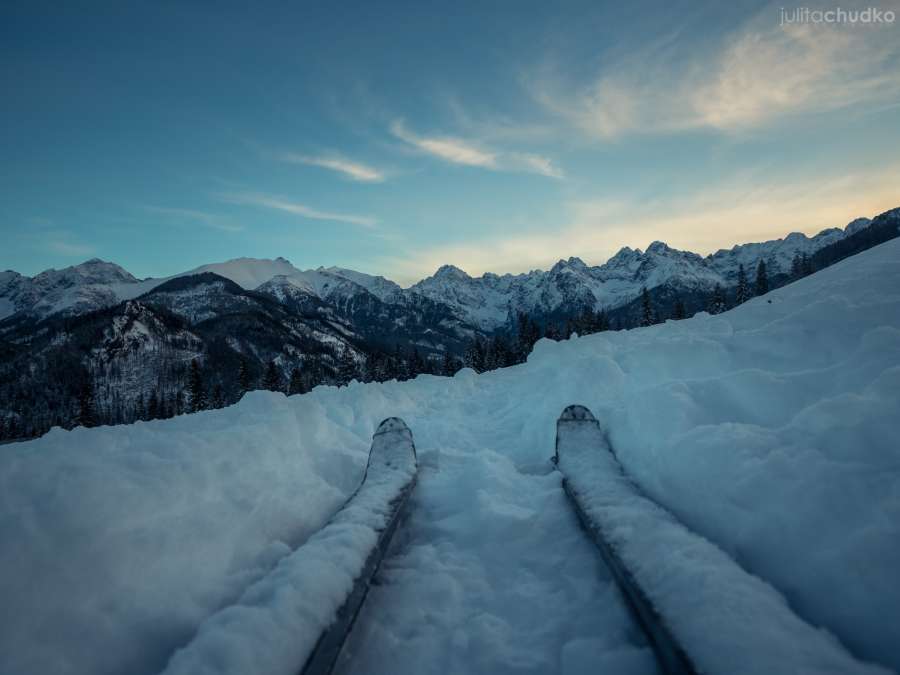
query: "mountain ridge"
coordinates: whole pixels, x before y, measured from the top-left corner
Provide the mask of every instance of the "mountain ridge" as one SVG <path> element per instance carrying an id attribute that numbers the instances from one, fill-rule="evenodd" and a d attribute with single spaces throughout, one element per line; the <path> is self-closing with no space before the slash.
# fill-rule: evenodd
<path id="1" fill-rule="evenodd" d="M 708 292 L 717 285 L 734 285 L 741 264 L 748 275 L 760 260 L 765 260 L 771 274 L 788 273 L 795 255 L 810 255 L 871 225 L 873 219 L 857 218 L 842 228 L 827 228 L 812 237 L 795 231 L 782 238 L 736 245 L 705 255 L 673 248 L 661 241 L 653 241 L 643 250 L 624 246 L 601 265 L 589 265 L 577 256 L 561 259 L 547 270 L 536 269 L 521 273 L 486 273 L 473 277 L 454 264 L 443 264 L 432 274 L 405 288 L 388 278 L 336 266 L 302 270 L 283 257 L 268 259 L 241 257 L 218 263 L 209 263 L 169 277 L 138 279 L 117 264 L 95 258 L 60 270 L 51 269 L 29 278 L 11 270 L 0 273 L 0 321 L 20 311 L 44 318 L 55 314 L 72 315 L 106 307 L 137 297 L 173 279 L 211 272 L 233 281 L 246 290 L 262 290 L 296 303 L 300 293 L 335 306 L 352 304 L 352 299 L 369 295 L 386 306 L 401 307 L 422 302 L 423 297 L 459 322 L 488 332 L 511 326 L 518 313 L 546 316 L 588 308 L 595 311 L 623 306 L 634 300 L 644 287 L 670 286 L 688 292 Z"/>

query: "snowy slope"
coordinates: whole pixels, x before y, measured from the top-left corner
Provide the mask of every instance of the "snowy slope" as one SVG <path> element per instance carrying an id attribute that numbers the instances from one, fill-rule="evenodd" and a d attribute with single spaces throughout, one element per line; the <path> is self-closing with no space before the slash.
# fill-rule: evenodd
<path id="1" fill-rule="evenodd" d="M 273 260 L 246 258 L 239 258 L 220 263 L 208 264 L 176 276 L 183 276 L 211 272 L 224 277 L 233 281 L 243 288 L 251 291 L 277 275 L 291 275 L 299 272 L 291 263 L 284 258 L 280 257 Z"/>
<path id="2" fill-rule="evenodd" d="M 550 464 L 557 416 L 572 401 L 587 404 L 608 429 L 618 456 L 642 489 L 783 595 L 800 617 L 831 632 L 857 657 L 900 670 L 900 585 L 900 451 L 896 442 L 896 412 L 900 407 L 900 240 L 891 241 L 721 315 L 560 342 L 540 341 L 527 364 L 478 376 L 466 369 L 452 379 L 424 376 L 408 382 L 319 388 L 298 398 L 258 392 L 232 408 L 152 423 L 49 434 L 37 441 L 0 447 L 0 588 L 6 610 L 0 624 L 0 672 L 149 673 L 159 671 L 206 617 L 231 602 L 327 519 L 360 479 L 373 427 L 387 415 L 402 415 L 415 435 L 422 468 L 409 523 L 397 536 L 401 542 L 364 610 L 342 667 L 344 673 L 595 672 L 601 662 L 613 672 L 652 672 L 652 665 L 616 616 L 616 594 L 569 510 Z M 726 608 L 702 606 L 713 626 Z"/>

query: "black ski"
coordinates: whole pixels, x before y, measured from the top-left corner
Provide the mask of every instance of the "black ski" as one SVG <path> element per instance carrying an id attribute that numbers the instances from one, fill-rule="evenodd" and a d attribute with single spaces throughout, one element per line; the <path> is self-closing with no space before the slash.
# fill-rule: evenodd
<path id="1" fill-rule="evenodd" d="M 603 559 L 620 589 L 632 614 L 645 633 L 663 671 L 671 675 L 693 675 L 698 672 L 684 649 L 674 637 L 654 606 L 628 569 L 612 544 L 604 535 L 603 525 L 596 517 L 591 515 L 578 490 L 576 476 L 569 476 L 566 472 L 566 459 L 589 453 L 606 463 L 609 470 L 616 471 L 624 477 L 624 472 L 612 452 L 607 440 L 594 416 L 585 406 L 571 405 L 564 410 L 557 423 L 556 445 L 554 462 L 563 475 L 563 487 L 583 527 L 598 548 Z"/>
<path id="2" fill-rule="evenodd" d="M 300 675 L 328 675 L 332 670 L 366 597 L 370 585 L 388 548 L 416 482 L 417 458 L 411 431 L 401 419 L 392 416 L 381 423 L 374 434 L 366 471 L 361 485 L 330 523 L 342 522 L 355 505 L 374 499 L 379 500 L 384 492 L 386 516 L 376 544 L 367 557 L 355 580 L 353 588 L 339 609 L 335 621 L 321 634 Z"/>

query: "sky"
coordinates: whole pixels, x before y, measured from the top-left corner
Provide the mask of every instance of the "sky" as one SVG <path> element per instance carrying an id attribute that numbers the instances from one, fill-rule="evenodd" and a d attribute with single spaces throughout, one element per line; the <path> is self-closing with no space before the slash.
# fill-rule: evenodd
<path id="1" fill-rule="evenodd" d="M 411 283 L 450 263 L 474 274 L 528 271 L 571 256 L 599 265 L 623 246 L 643 249 L 655 240 L 703 254 L 796 231 L 810 234 L 900 205 L 900 20 L 897 0 L 871 5 L 882 12 L 882 22 L 782 23 L 784 5 L 749 2 L 428 2 L 156 2 L 4 3 L 0 11 L 0 268 L 29 274 L 98 257 L 118 263 L 138 277 L 163 276 L 235 257 L 286 258 L 299 268 L 338 265 Z M 838 5 L 802 5 L 825 10 Z"/>

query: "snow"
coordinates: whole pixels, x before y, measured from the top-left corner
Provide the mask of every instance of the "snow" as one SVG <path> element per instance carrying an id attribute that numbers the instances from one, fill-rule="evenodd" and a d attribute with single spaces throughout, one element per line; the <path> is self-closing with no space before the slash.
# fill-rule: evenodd
<path id="1" fill-rule="evenodd" d="M 335 267 L 331 267 L 324 270 L 358 284 L 383 301 L 388 301 L 391 296 L 402 291 L 401 287 L 396 283 L 381 276 L 375 276 L 344 268 Z"/>
<path id="2" fill-rule="evenodd" d="M 616 672 L 652 672 L 653 664 L 590 542 L 579 529 L 548 459 L 553 453 L 556 420 L 565 405 L 582 402 L 600 418 L 620 461 L 643 492 L 720 550 L 723 571 L 733 561 L 762 581 L 746 586 L 761 606 L 776 606 L 782 596 L 804 625 L 827 630 L 855 658 L 900 670 L 900 584 L 900 451 L 896 443 L 896 412 L 900 407 L 900 240 L 891 241 L 726 313 L 630 331 L 538 344 L 526 364 L 478 376 L 466 369 L 452 379 L 422 376 L 411 382 L 322 387 L 300 397 L 257 392 L 230 409 L 125 427 L 53 432 L 36 441 L 0 447 L 0 586 L 6 612 L 0 620 L 0 672 L 158 673 L 209 617 L 238 601 L 273 570 L 290 569 L 291 554 L 331 517 L 360 481 L 374 424 L 391 414 L 404 418 L 415 436 L 421 470 L 406 519 L 342 656 L 341 673 L 564 673 L 595 672 L 605 662 Z M 690 549 L 674 550 L 662 561 L 672 573 L 691 567 Z M 714 620 L 728 607 L 706 604 L 691 609 Z M 734 663 L 754 656 L 754 645 L 744 645 Z M 720 636 L 711 628 L 706 638 L 714 645 Z"/>
<path id="3" fill-rule="evenodd" d="M 336 421 L 315 403 L 299 412 L 283 395 L 249 394 L 238 407 L 166 421 L 68 432 L 56 430 L 36 442 L 3 446 L 0 470 L 0 588 L 5 610 L 0 628 L 0 673 L 152 673 L 161 670 L 175 648 L 187 642 L 205 617 L 240 597 L 244 590 L 323 524 L 355 488 L 364 469 L 372 429 Z"/>
<path id="4" fill-rule="evenodd" d="M 587 421 L 561 421 L 557 446 L 560 469 L 567 478 L 581 505 L 630 572 L 700 672 L 763 675 L 779 672 L 796 673 L 890 673 L 887 669 L 857 662 L 827 633 L 805 623 L 794 614 L 782 595 L 765 582 L 748 573 L 713 543 L 690 531 L 659 506 L 644 496 L 622 471 L 609 448 L 605 430 L 590 416 Z"/>
<path id="5" fill-rule="evenodd" d="M 202 266 L 178 276 L 183 276 L 211 272 L 227 278 L 248 290 L 254 289 L 278 275 L 284 275 L 289 276 L 299 271 L 287 260 L 279 257 L 274 260 L 265 259 L 243 258 L 234 259 L 223 263 L 215 263 Z"/>
<path id="6" fill-rule="evenodd" d="M 195 639 L 176 654 L 164 672 L 168 675 L 226 674 L 296 672 L 298 665 L 306 662 L 321 632 L 328 627 L 353 589 L 355 579 L 361 576 L 369 552 L 377 543 L 378 535 L 389 523 L 392 502 L 412 481 L 416 472 L 416 459 L 410 431 L 402 421 L 390 417 L 376 429 L 364 483 L 351 499 L 326 526 L 293 553 L 283 558 L 273 572 L 251 586 L 235 605 L 228 607 L 203 622 Z"/>

